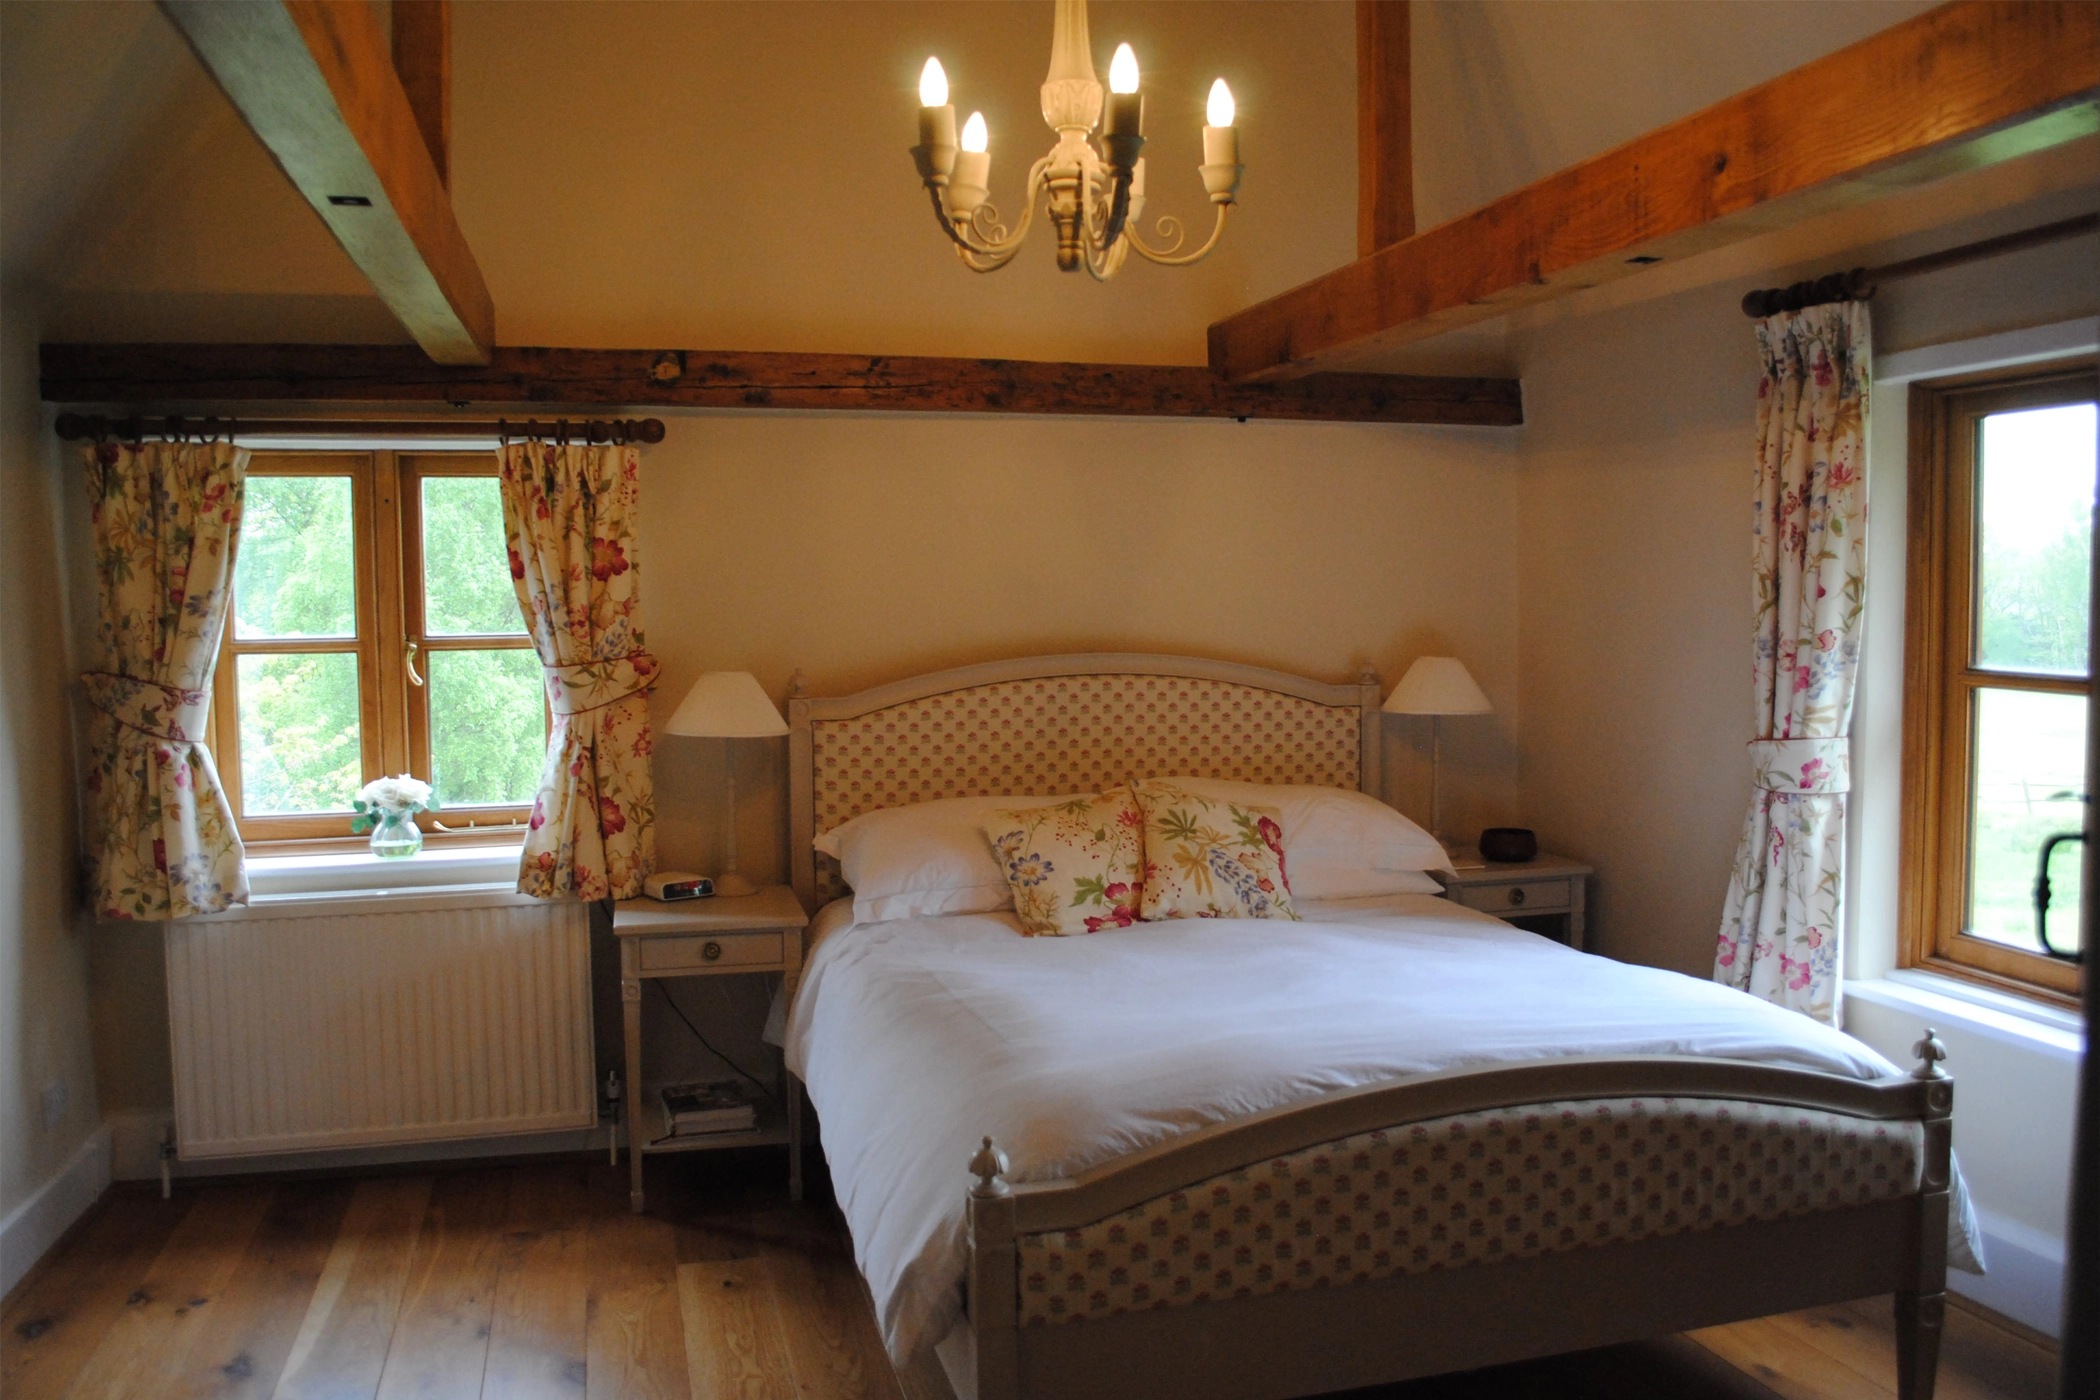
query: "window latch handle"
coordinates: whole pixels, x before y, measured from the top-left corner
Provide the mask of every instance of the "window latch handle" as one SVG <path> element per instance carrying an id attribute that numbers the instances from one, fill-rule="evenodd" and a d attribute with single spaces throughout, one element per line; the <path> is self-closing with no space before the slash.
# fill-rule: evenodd
<path id="1" fill-rule="evenodd" d="M 425 686 L 425 677 L 416 669 L 416 658 L 420 648 L 417 642 L 411 641 L 406 644 L 404 660 L 408 679 L 419 688 Z"/>

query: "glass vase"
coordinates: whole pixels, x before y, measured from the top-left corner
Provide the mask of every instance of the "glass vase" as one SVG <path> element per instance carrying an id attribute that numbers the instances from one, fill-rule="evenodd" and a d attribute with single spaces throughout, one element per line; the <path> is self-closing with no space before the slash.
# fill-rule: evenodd
<path id="1" fill-rule="evenodd" d="M 371 835 L 369 847 L 375 856 L 385 858 L 405 858 L 417 854 L 423 846 L 424 837 L 412 813 L 381 813 Z"/>

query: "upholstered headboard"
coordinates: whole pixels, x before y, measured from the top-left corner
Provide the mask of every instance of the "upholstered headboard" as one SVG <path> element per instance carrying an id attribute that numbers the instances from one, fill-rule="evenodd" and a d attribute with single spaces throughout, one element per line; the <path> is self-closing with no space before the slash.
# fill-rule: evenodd
<path id="1" fill-rule="evenodd" d="M 1135 654 L 1089 654 L 994 662 L 913 678 L 839 698 L 790 697 L 791 855 L 795 890 L 810 909 L 845 892 L 835 861 L 812 850 L 814 837 L 868 811 L 939 798 L 980 795 L 1059 796 L 1154 776 L 1202 776 L 1258 782 L 1327 785 L 1380 793 L 1380 683 L 1370 670 L 1357 683 L 1333 685 L 1256 667 L 1184 657 Z"/>

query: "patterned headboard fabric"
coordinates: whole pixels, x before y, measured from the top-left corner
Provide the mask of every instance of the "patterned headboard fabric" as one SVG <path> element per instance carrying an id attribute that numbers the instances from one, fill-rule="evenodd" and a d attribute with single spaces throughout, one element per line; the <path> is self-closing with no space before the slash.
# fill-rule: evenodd
<path id="1" fill-rule="evenodd" d="M 796 890 L 811 908 L 846 892 L 835 861 L 810 849 L 812 838 L 868 811 L 940 798 L 981 795 L 1052 796 L 1093 791 L 1145 777 L 1185 775 L 1378 791 L 1378 681 L 1372 673 L 1356 684 L 1335 685 L 1234 664 L 1166 656 L 1104 655 L 1040 658 L 984 665 L 905 681 L 842 699 L 790 698 L 793 860 Z"/>

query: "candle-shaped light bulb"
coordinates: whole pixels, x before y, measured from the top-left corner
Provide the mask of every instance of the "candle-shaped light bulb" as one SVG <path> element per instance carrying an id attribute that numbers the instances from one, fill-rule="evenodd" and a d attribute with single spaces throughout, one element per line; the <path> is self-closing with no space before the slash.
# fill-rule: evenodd
<path id="1" fill-rule="evenodd" d="M 1240 173 L 1235 116 L 1235 105 L 1229 86 L 1220 78 L 1214 82 L 1209 94 L 1207 106 L 1207 124 L 1203 131 L 1204 164 L 1198 170 L 1214 203 L 1233 204 Z"/>
<path id="2" fill-rule="evenodd" d="M 1116 48 L 1110 67 L 1110 93 L 1107 106 L 1106 135 L 1112 138 L 1142 138 L 1142 97 L 1139 92 L 1140 75 L 1135 53 L 1127 42 Z M 1134 151 L 1122 154 L 1120 159 L 1126 161 L 1134 157 Z"/>
<path id="3" fill-rule="evenodd" d="M 1139 66 L 1131 45 L 1126 42 L 1118 46 L 1113 56 L 1109 72 L 1109 83 L 1111 92 L 1119 94 L 1132 94 L 1138 92 L 1140 79 Z"/>
<path id="4" fill-rule="evenodd" d="M 952 169 L 956 152 L 955 112 L 948 100 L 948 85 L 945 73 L 937 58 L 929 57 L 922 71 L 919 87 L 921 106 L 918 123 L 919 146 L 914 149 L 914 159 L 918 162 L 921 175 L 932 186 L 937 188 L 946 181 Z"/>
<path id="5" fill-rule="evenodd" d="M 988 127 L 981 112 L 972 112 L 963 128 L 960 138 L 960 152 L 956 158 L 946 200 L 951 219 L 966 224 L 988 197 Z"/>

